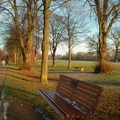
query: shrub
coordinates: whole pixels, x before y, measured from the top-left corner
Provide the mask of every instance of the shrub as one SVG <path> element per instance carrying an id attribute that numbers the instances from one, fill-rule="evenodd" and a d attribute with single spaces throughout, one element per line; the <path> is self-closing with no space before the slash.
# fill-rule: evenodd
<path id="1" fill-rule="evenodd" d="M 33 66 L 31 65 L 21 65 L 23 66 L 19 66 L 20 70 L 25 70 L 30 71 L 31 70 Z"/>
<path id="2" fill-rule="evenodd" d="M 99 64 L 96 65 L 94 69 L 94 72 L 97 73 L 109 73 L 113 72 L 114 68 L 113 67 L 110 63 L 102 63 L 101 65 Z"/>

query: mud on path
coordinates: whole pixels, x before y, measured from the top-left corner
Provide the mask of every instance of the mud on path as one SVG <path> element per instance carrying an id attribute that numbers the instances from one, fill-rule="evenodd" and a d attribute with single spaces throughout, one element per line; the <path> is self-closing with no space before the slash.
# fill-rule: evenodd
<path id="1" fill-rule="evenodd" d="M 43 120 L 42 116 L 39 114 L 41 113 L 39 113 L 36 111 L 35 111 L 34 107 L 28 104 L 16 102 L 17 101 L 12 101 L 14 102 L 11 102 L 8 108 L 8 119 L 6 120 Z"/>
<path id="2" fill-rule="evenodd" d="M 5 100 L 4 95 L 3 90 L 5 86 L 6 74 L 6 66 L 4 66 L 0 65 L 0 120 L 43 120 L 42 115 L 33 108 L 35 107 L 31 105 L 26 103 L 21 103 L 17 101 L 9 101 Z M 5 103 L 6 104 L 8 108 L 3 108 L 5 107 Z"/>

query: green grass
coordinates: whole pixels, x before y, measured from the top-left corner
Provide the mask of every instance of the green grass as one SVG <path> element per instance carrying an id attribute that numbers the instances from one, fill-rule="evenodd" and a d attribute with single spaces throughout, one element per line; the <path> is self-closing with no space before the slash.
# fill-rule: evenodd
<path id="1" fill-rule="evenodd" d="M 6 86 L 5 91 L 6 95 L 6 99 L 11 100 L 16 100 L 26 102 L 35 106 L 40 106 L 44 107 L 45 111 L 47 111 L 51 114 L 52 112 L 53 116 L 52 120 L 56 120 L 55 116 L 50 108 L 40 96 L 36 90 L 41 88 L 46 89 L 55 89 L 57 84 L 59 80 L 58 79 L 60 74 L 63 74 L 79 79 L 96 84 L 103 87 L 104 90 L 100 100 L 100 102 L 96 111 L 93 118 L 90 120 L 119 120 L 120 112 L 120 63 L 112 63 L 115 69 L 113 73 L 107 74 L 97 74 L 93 73 L 93 67 L 95 66 L 96 62 L 76 61 L 72 61 L 72 69 L 70 70 L 67 69 L 67 61 L 64 61 L 58 60 L 55 67 L 51 67 L 53 61 L 49 61 L 49 71 L 48 84 L 42 85 L 39 83 L 40 69 L 40 63 L 37 64 L 32 71 L 33 72 L 19 71 L 19 69 L 14 65 L 8 65 L 8 68 L 6 80 Z M 86 70 L 84 72 L 74 71 L 74 66 L 82 67 Z"/>

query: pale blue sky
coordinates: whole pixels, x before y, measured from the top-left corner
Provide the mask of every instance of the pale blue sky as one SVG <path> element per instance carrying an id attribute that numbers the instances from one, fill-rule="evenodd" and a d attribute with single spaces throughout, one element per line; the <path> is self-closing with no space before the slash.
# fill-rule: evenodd
<path id="1" fill-rule="evenodd" d="M 90 31 L 87 35 L 86 33 L 86 37 L 93 34 L 98 30 L 97 26 L 97 22 L 94 21 L 94 17 L 93 19 L 92 16 L 90 20 L 90 15 L 89 13 L 86 17 L 86 21 L 87 20 L 89 24 L 89 29 Z M 88 50 L 86 47 L 86 45 L 82 43 L 80 43 L 80 44 L 74 47 L 73 52 L 73 53 L 82 52 L 87 52 Z M 63 55 L 67 53 L 68 51 L 66 46 L 62 45 L 60 45 L 57 50 L 57 54 L 62 54 Z M 4 39 L 1 38 L 1 36 L 0 34 L 0 47 L 4 46 L 1 44 L 1 43 Z M 115 23 L 116 27 L 118 24 L 120 26 L 119 22 Z M 0 26 L 0 32 L 3 30 Z M 0 20 L 2 19 L 1 17 Z"/>

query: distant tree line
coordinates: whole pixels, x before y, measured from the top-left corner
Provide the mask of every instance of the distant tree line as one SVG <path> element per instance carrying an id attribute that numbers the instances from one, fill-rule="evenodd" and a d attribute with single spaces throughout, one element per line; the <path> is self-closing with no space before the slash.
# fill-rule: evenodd
<path id="1" fill-rule="evenodd" d="M 75 54 L 76 53 L 72 54 L 74 53 L 71 54 L 72 58 L 71 60 L 84 61 L 98 61 L 97 56 L 97 55 L 89 53 L 90 52 L 78 52 Z M 68 60 L 68 54 L 64 55 L 60 55 L 58 54 L 55 56 L 55 60 Z M 108 58 L 110 62 L 114 62 L 114 56 L 109 54 L 108 53 Z M 50 54 L 48 58 L 50 59 L 48 60 L 52 60 L 52 56 Z M 120 62 L 120 59 L 119 61 L 120 57 L 119 59 L 118 57 L 118 62 Z M 39 56 L 40 61 L 41 59 L 41 57 Z"/>

